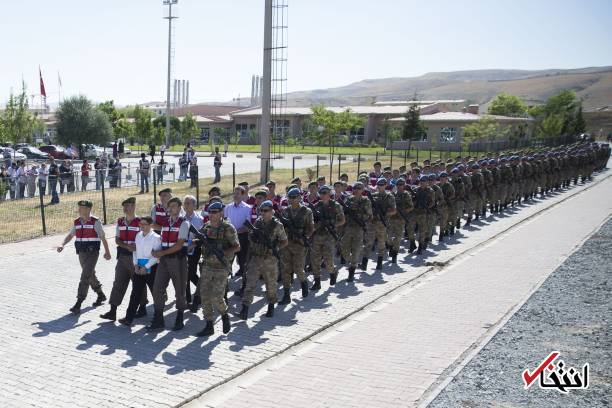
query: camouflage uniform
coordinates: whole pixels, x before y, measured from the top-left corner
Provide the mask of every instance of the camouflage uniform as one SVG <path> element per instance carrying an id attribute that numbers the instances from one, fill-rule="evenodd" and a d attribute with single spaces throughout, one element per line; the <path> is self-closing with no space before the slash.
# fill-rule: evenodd
<path id="1" fill-rule="evenodd" d="M 428 214 L 433 208 L 435 200 L 435 194 L 430 187 L 419 186 L 415 192 L 414 206 L 413 215 L 411 219 L 412 224 L 410 229 L 414 230 L 415 225 L 418 229 L 418 240 L 420 248 L 424 248 L 429 238 L 429 233 L 431 229 L 428 222 Z"/>
<path id="2" fill-rule="evenodd" d="M 412 211 L 414 207 L 411 194 L 409 191 L 404 190 L 395 192 L 395 204 L 397 211 L 397 213 L 390 217 L 389 224 L 390 243 L 392 248 L 396 253 L 399 252 L 401 240 L 403 237 L 406 224 L 404 217 L 409 221 L 412 215 Z M 414 230 L 409 230 L 408 237 L 410 240 L 414 240 Z"/>
<path id="3" fill-rule="evenodd" d="M 376 241 L 377 256 L 381 257 L 385 256 L 386 245 L 388 240 L 388 236 L 387 229 L 381 220 L 375 213 L 373 203 L 372 208 L 373 214 L 372 222 L 374 234 Z M 379 192 L 377 191 L 372 194 L 372 199 L 376 206 L 377 205 L 381 212 L 385 221 L 391 230 L 391 227 L 387 213 L 391 208 L 396 208 L 396 203 L 393 195 L 387 191 Z"/>
<path id="4" fill-rule="evenodd" d="M 326 268 L 331 275 L 336 273 L 334 261 L 334 256 L 337 242 L 326 230 L 323 225 L 325 221 L 333 225 L 341 220 L 343 215 L 343 211 L 341 205 L 334 200 L 330 200 L 327 205 L 321 200 L 314 206 L 323 219 L 317 219 L 315 215 L 315 232 L 313 236 L 311 252 L 311 266 L 314 277 L 320 280 L 321 274 L 321 261 L 325 262 Z"/>
<path id="5" fill-rule="evenodd" d="M 292 225 L 292 229 L 285 229 L 289 240 L 287 246 L 281 250 L 281 268 L 283 287 L 290 290 L 292 277 L 295 273 L 301 283 L 306 280 L 304 269 L 306 253 L 306 248 L 302 237 L 310 237 L 314 228 L 312 210 L 306 206 L 300 205 L 299 209 L 295 210 L 290 206 L 282 210 L 282 216 L 290 221 Z"/>
<path id="6" fill-rule="evenodd" d="M 222 315 L 227 313 L 228 307 L 224 298 L 228 279 L 229 267 L 223 265 L 215 255 L 208 249 L 204 248 L 202 253 L 201 276 L 199 283 L 204 317 L 208 322 L 214 319 L 214 311 L 213 306 Z M 218 227 L 214 227 L 209 220 L 201 229 L 201 233 L 207 236 L 211 245 L 222 251 L 239 244 L 236 229 L 228 222 L 223 220 Z M 232 258 L 225 257 L 226 265 L 231 265 Z"/>
<path id="7" fill-rule="evenodd" d="M 364 229 L 350 216 L 346 216 L 346 222 L 343 235 L 341 241 L 341 248 L 343 256 L 348 264 L 348 268 L 355 268 L 361 258 L 364 247 Z M 348 208 L 352 209 L 352 213 L 367 225 L 370 221 L 372 217 L 372 208 L 370 200 L 364 196 L 357 197 L 351 195 L 345 200 L 345 204 Z"/>
<path id="8" fill-rule="evenodd" d="M 463 214 L 467 198 L 466 197 L 465 185 L 464 185 L 462 177 L 457 174 L 453 176 L 453 177 L 451 182 L 453 186 L 455 191 L 454 212 L 454 219 L 450 220 L 454 223 L 456 223 L 456 227 L 459 228 L 460 226 L 460 220 Z"/>
<path id="9" fill-rule="evenodd" d="M 454 226 L 455 220 L 456 218 L 454 208 L 455 194 L 455 190 L 453 186 L 450 182 L 446 181 L 440 183 L 440 187 L 444 197 L 443 203 L 438 209 L 440 216 L 440 235 L 442 236 L 444 232 L 449 232 L 450 227 Z"/>

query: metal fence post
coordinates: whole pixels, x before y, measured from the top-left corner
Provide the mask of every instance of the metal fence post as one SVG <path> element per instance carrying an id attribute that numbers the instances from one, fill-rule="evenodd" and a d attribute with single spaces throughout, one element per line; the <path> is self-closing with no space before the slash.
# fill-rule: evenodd
<path id="1" fill-rule="evenodd" d="M 390 166 L 393 170 L 393 150 L 390 150 L 391 155 L 390 162 Z"/>
<path id="2" fill-rule="evenodd" d="M 357 168 L 357 175 L 359 175 L 360 171 L 361 154 L 359 151 L 358 155 Z"/>
<path id="3" fill-rule="evenodd" d="M 316 169 L 317 179 L 319 176 L 319 159 L 320 161 L 319 156 L 317 152 L 316 161 Z"/>
<path id="4" fill-rule="evenodd" d="M 42 225 L 43 235 L 47 235 L 46 226 L 45 213 L 44 209 L 43 196 L 42 192 L 39 186 L 39 195 L 40 203 L 41 217 Z"/>
<path id="5" fill-rule="evenodd" d="M 376 157 L 375 161 L 378 161 L 379 160 L 379 156 L 378 158 L 379 155 L 379 153 L 377 150 L 376 152 Z"/>
<path id="6" fill-rule="evenodd" d="M 196 207 L 199 208 L 199 166 L 196 165 L 195 168 L 196 182 L 195 180 L 196 198 Z"/>
<path id="7" fill-rule="evenodd" d="M 236 175 L 235 162 L 233 162 L 232 165 L 232 179 L 233 181 L 232 188 L 235 188 L 236 186 Z"/>
<path id="8" fill-rule="evenodd" d="M 417 146 L 416 153 L 416 161 L 418 164 L 419 160 L 419 150 Z"/>
<path id="9" fill-rule="evenodd" d="M 157 179 L 156 174 L 157 176 L 157 166 L 152 166 L 152 170 L 153 186 L 153 202 L 154 206 L 156 204 L 157 190 Z"/>
<path id="10" fill-rule="evenodd" d="M 292 179 L 295 178 L 295 162 L 296 156 L 293 156 L 292 161 Z"/>
<path id="11" fill-rule="evenodd" d="M 107 221 L 106 204 L 105 189 L 104 184 L 103 182 L 101 187 L 102 197 L 102 201 L 103 217 L 103 221 L 104 225 L 107 225 Z"/>

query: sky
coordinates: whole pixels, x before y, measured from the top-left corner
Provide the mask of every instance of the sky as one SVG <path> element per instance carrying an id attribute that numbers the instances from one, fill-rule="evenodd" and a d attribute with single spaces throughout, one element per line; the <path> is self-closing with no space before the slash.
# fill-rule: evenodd
<path id="1" fill-rule="evenodd" d="M 287 83 L 289 92 L 342 86 L 365 79 L 418 76 L 430 72 L 482 69 L 522 69 L 571 68 L 612 65 L 612 23 L 612 1 L 606 0 L 487 0 L 454 1 L 372 0 L 288 0 L 288 46 Z M 12 90 L 18 93 L 23 78 L 30 94 L 39 94 L 38 69 L 40 65 L 46 86 L 48 103 L 55 104 L 59 98 L 58 72 L 62 82 L 61 97 L 82 94 L 96 101 L 113 100 L 120 105 L 166 100 L 168 26 L 161 0 L 20 0 L 3 2 L 0 17 L 0 36 L 3 40 L 0 62 L 0 103 L 4 103 Z M 262 72 L 264 0 L 179 0 L 175 32 L 175 57 L 173 78 L 190 79 L 190 102 L 223 101 L 250 96 L 251 76 Z"/>

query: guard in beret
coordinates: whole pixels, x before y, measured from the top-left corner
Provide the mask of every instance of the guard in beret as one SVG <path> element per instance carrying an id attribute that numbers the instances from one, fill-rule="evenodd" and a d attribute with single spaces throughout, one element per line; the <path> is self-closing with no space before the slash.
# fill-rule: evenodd
<path id="1" fill-rule="evenodd" d="M 490 210 L 492 213 L 494 204 L 492 202 L 494 198 L 494 189 L 495 187 L 494 182 L 493 175 L 489 169 L 488 162 L 489 164 L 489 159 L 484 159 L 480 165 L 484 191 L 483 196 L 482 210 L 481 215 L 483 218 L 486 217 L 487 206 L 490 205 Z"/>
<path id="2" fill-rule="evenodd" d="M 277 292 L 278 260 L 277 253 L 288 245 L 288 239 L 283 225 L 274 215 L 274 205 L 272 201 L 266 200 L 259 207 L 260 215 L 254 224 L 244 224 L 250 229 L 249 236 L 249 261 L 246 272 L 246 283 L 242 299 L 242 308 L 239 317 L 245 321 L 248 317 L 249 308 L 253 301 L 254 291 L 258 285 L 259 277 L 263 277 L 266 288 L 266 298 L 268 302 L 266 317 L 272 317 L 274 313 L 274 308 L 277 301 Z"/>
<path id="3" fill-rule="evenodd" d="M 306 254 L 314 229 L 314 224 L 312 210 L 301 203 L 301 190 L 297 187 L 288 191 L 287 195 L 288 205 L 281 212 L 281 216 L 285 225 L 285 229 L 288 239 L 288 245 L 280 251 L 281 257 L 281 271 L 284 294 L 282 300 L 278 303 L 282 305 L 291 303 L 291 285 L 294 275 L 297 277 L 301 287 L 302 294 L 302 298 L 308 296 L 308 285 L 304 269 Z"/>
<path id="4" fill-rule="evenodd" d="M 360 260 L 363 262 L 364 242 L 365 232 L 372 219 L 372 209 L 370 200 L 364 195 L 365 187 L 368 183 L 367 176 L 363 182 L 359 181 L 354 183 L 352 187 L 352 194 L 347 197 L 343 205 L 343 209 L 345 214 L 346 223 L 344 227 L 344 233 L 341 240 L 341 248 L 342 256 L 348 264 L 348 282 L 353 282 L 356 269 Z"/>
<path id="5" fill-rule="evenodd" d="M 458 167 L 454 167 L 451 172 L 451 183 L 453 187 L 455 194 L 454 207 L 453 212 L 453 216 L 448 220 L 452 225 L 450 232 L 453 236 L 455 229 L 460 229 L 461 223 L 461 218 L 462 218 L 467 199 L 466 190 L 464 182 L 460 171 Z"/>
<path id="6" fill-rule="evenodd" d="M 408 228 L 413 231 L 418 230 L 418 243 L 417 254 L 422 254 L 422 251 L 426 249 L 431 229 L 427 215 L 433 208 L 435 203 L 435 193 L 428 185 L 429 178 L 423 174 L 419 180 L 419 186 L 415 191 L 413 217 L 410 219 L 411 223 Z"/>
<path id="7" fill-rule="evenodd" d="M 439 240 L 442 241 L 444 236 L 454 235 L 454 227 L 456 218 L 455 209 L 455 203 L 456 199 L 454 186 L 448 181 L 448 175 L 445 171 L 439 174 L 440 181 L 439 186 L 443 194 L 444 203 L 438 208 L 440 220 L 439 218 L 440 224 Z"/>
<path id="8" fill-rule="evenodd" d="M 96 276 L 95 268 L 99 255 L 100 243 L 102 243 L 105 251 L 104 256 L 105 260 L 110 260 L 111 256 L 103 227 L 99 219 L 91 215 L 93 204 L 90 200 L 82 200 L 78 202 L 78 215 L 80 216 L 73 221 L 73 225 L 68 234 L 64 239 L 61 245 L 57 247 L 57 253 L 62 252 L 66 244 L 68 244 L 75 237 L 75 247 L 82 270 L 77 293 L 77 300 L 74 306 L 69 310 L 75 315 L 80 313 L 81 305 L 86 298 L 89 286 L 93 289 L 97 296 L 94 306 L 99 306 L 107 299 Z"/>
<path id="9" fill-rule="evenodd" d="M 470 177 L 471 181 L 471 189 L 469 197 L 470 203 L 470 209 L 466 223 L 466 226 L 471 224 L 472 218 L 472 214 L 477 221 L 480 218 L 482 209 L 484 205 L 486 194 L 485 183 L 478 164 L 475 163 L 471 165 L 471 173 Z"/>
<path id="10" fill-rule="evenodd" d="M 372 206 L 373 216 L 371 226 L 366 235 L 365 247 L 366 251 L 363 255 L 362 263 L 360 266 L 362 270 L 365 270 L 370 249 L 376 241 L 377 262 L 376 269 L 378 270 L 382 269 L 382 263 L 385 256 L 386 249 L 389 238 L 388 234 L 389 222 L 389 217 L 396 213 L 396 204 L 393 195 L 387 191 L 387 187 L 388 183 L 386 178 L 382 177 L 376 181 L 376 190 L 370 195 L 370 199 Z"/>
<path id="11" fill-rule="evenodd" d="M 110 310 L 99 317 L 104 319 L 115 321 L 117 308 L 122 302 L 130 282 L 133 280 L 135 271 L 133 260 L 133 254 L 136 250 L 135 243 L 137 234 L 140 232 L 140 218 L 135 215 L 136 201 L 136 197 L 129 197 L 122 202 L 124 216 L 118 218 L 115 233 L 115 242 L 117 246 L 117 262 L 115 268 L 115 275 L 110 297 L 109 302 L 110 306 Z M 146 316 L 147 293 L 145 288 L 142 294 L 137 312 L 133 317 L 142 317 Z"/>
<path id="12" fill-rule="evenodd" d="M 394 194 L 396 213 L 390 217 L 389 224 L 389 234 L 391 262 L 393 264 L 397 264 L 397 258 L 400 248 L 401 241 L 405 233 L 409 221 L 412 216 L 412 212 L 414 207 L 411 194 L 410 192 L 406 190 L 406 182 L 404 178 L 399 178 L 395 183 L 396 190 Z M 409 231 L 408 236 L 414 240 L 414 231 Z"/>

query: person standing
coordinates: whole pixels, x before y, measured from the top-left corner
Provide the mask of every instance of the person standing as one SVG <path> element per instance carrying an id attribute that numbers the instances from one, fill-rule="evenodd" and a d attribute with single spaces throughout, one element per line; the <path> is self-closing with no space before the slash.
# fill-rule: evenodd
<path id="1" fill-rule="evenodd" d="M 158 251 L 153 251 L 152 255 L 160 260 L 155 279 L 153 292 L 154 302 L 154 318 L 147 330 L 154 330 L 163 329 L 165 325 L 163 314 L 167 287 L 171 279 L 175 292 L 177 314 L 173 330 L 180 330 L 184 327 L 183 316 L 187 306 L 185 298 L 187 275 L 187 266 L 186 259 L 188 243 L 189 223 L 181 216 L 182 202 L 178 197 L 173 197 L 168 202 L 168 218 L 162 225 L 161 233 L 162 249 Z"/>
<path id="2" fill-rule="evenodd" d="M 286 231 L 288 238 L 288 245 L 281 250 L 281 269 L 284 295 L 279 304 L 283 305 L 292 302 L 290 298 L 292 278 L 295 273 L 300 283 L 303 298 L 308 296 L 308 286 L 304 269 L 307 247 L 314 230 L 313 216 L 311 209 L 301 204 L 301 190 L 298 188 L 292 188 L 287 194 L 289 206 L 281 212 L 283 218 L 287 219 L 290 225 Z"/>
<path id="3" fill-rule="evenodd" d="M 91 169 L 91 165 L 89 164 L 87 159 L 84 159 L 81 168 L 81 190 L 86 192 L 87 186 L 90 180 L 89 173 Z"/>
<path id="4" fill-rule="evenodd" d="M 141 194 L 149 192 L 149 184 L 150 164 L 146 157 L 145 153 L 141 153 L 141 158 L 139 162 L 140 186 L 141 188 L 139 193 Z"/>
<path id="5" fill-rule="evenodd" d="M 17 190 L 17 199 L 21 199 L 25 198 L 25 191 L 27 184 L 27 172 L 25 160 L 20 162 L 16 172 Z"/>
<path id="6" fill-rule="evenodd" d="M 36 180 L 38 176 L 38 168 L 36 164 L 34 164 L 26 171 L 27 181 L 28 197 L 30 198 L 34 197 L 36 189 Z"/>
<path id="7" fill-rule="evenodd" d="M 157 175 L 157 184 L 162 184 L 163 182 L 163 177 L 166 163 L 163 158 L 161 158 L 157 165 L 156 169 Z"/>
<path id="8" fill-rule="evenodd" d="M 122 302 L 130 282 L 134 277 L 135 268 L 133 262 L 133 253 L 135 250 L 135 239 L 140 230 L 140 218 L 135 215 L 136 200 L 134 196 L 122 201 L 124 216 L 118 219 L 115 234 L 115 240 L 117 247 L 117 263 L 115 267 L 115 276 L 109 302 L 111 310 L 99 317 L 104 319 L 115 321 L 117 308 Z M 145 291 L 140 303 L 136 317 L 142 317 L 146 316 L 146 306 L 147 300 Z"/>
<path id="9" fill-rule="evenodd" d="M 112 145 L 112 155 L 114 159 L 117 159 L 118 157 L 118 146 L 116 140 Z"/>
<path id="10" fill-rule="evenodd" d="M 414 223 L 409 228 L 415 231 L 415 226 L 418 230 L 418 243 L 417 254 L 420 255 L 426 248 L 431 228 L 428 221 L 428 213 L 433 209 L 435 202 L 435 193 L 432 188 L 428 186 L 429 177 L 425 175 L 422 175 L 419 181 L 419 187 L 416 189 L 415 194 L 413 216 L 410 220 Z"/>
<path id="11" fill-rule="evenodd" d="M 179 159 L 179 165 L 180 171 L 178 179 L 178 181 L 185 181 L 187 178 L 187 174 L 189 163 L 188 159 L 187 158 L 186 149 L 185 147 L 185 151 Z"/>
<path id="12" fill-rule="evenodd" d="M 167 221 L 168 217 L 168 202 L 172 197 L 172 189 L 168 188 L 164 188 L 158 192 L 159 199 L 159 203 L 152 206 L 151 213 L 151 217 L 154 221 L 153 228 L 156 233 L 161 234 L 161 229 L 163 224 Z"/>
<path id="13" fill-rule="evenodd" d="M 193 152 L 189 161 L 189 170 L 190 184 L 190 188 L 195 188 L 198 182 L 199 174 L 197 160 L 197 156 Z"/>
<path id="14" fill-rule="evenodd" d="M 162 160 L 164 159 L 164 155 L 166 150 L 166 145 L 164 144 L 163 143 L 160 147 L 160 159 Z"/>
<path id="15" fill-rule="evenodd" d="M 59 196 L 57 192 L 57 184 L 59 176 L 59 168 L 52 157 L 49 160 L 50 164 L 49 165 L 49 174 L 48 176 L 50 193 L 52 197 L 51 200 L 51 204 L 59 204 Z"/>
<path id="16" fill-rule="evenodd" d="M 78 209 L 79 217 L 74 220 L 72 228 L 59 247 L 57 247 L 57 252 L 61 253 L 66 245 L 74 238 L 76 250 L 82 270 L 77 295 L 77 300 L 74 306 L 69 310 L 74 314 L 79 314 L 82 303 L 85 299 L 90 286 L 98 296 L 92 306 L 99 306 L 107 299 L 102 290 L 102 286 L 96 276 L 95 267 L 99 256 L 100 242 L 104 247 L 104 259 L 109 260 L 111 259 L 109 248 L 101 222 L 90 214 L 93 206 L 93 202 L 86 200 L 82 200 L 78 202 Z"/>
<path id="17" fill-rule="evenodd" d="M 46 192 L 47 181 L 48 173 L 49 175 L 48 170 L 46 164 L 43 162 L 41 165 L 39 172 L 38 178 L 38 182 L 39 194 L 42 196 L 44 196 Z"/>
<path id="18" fill-rule="evenodd" d="M 394 194 L 396 208 L 396 212 L 389 220 L 389 234 L 391 262 L 396 265 L 397 261 L 397 257 L 400 249 L 401 240 L 405 233 L 408 222 L 412 215 L 411 213 L 414 208 L 411 193 L 406 190 L 406 181 L 402 176 L 395 181 L 396 191 Z M 411 233 L 408 233 L 409 239 Z"/>
<path id="19" fill-rule="evenodd" d="M 155 146 L 154 144 L 150 144 L 149 147 L 149 154 L 151 158 L 151 163 L 155 163 L 154 156 L 155 158 Z"/>
<path id="20" fill-rule="evenodd" d="M 237 254 L 237 260 L 239 267 L 237 275 L 243 275 L 246 269 L 247 257 L 249 249 L 249 230 L 244 226 L 245 222 L 251 220 L 251 207 L 243 201 L 244 189 L 241 185 L 234 188 L 233 203 L 224 208 L 224 215 L 229 221 L 232 226 L 236 229 L 240 245 L 240 250 Z"/>
<path id="21" fill-rule="evenodd" d="M 215 146 L 215 152 L 213 161 L 213 165 L 215 170 L 215 177 L 213 183 L 217 183 L 221 181 L 220 168 L 222 166 L 222 162 L 221 155 L 219 152 L 219 148 Z"/>
<path id="22" fill-rule="evenodd" d="M 287 236 L 283 227 L 282 223 L 273 217 L 273 204 L 269 199 L 261 203 L 260 210 L 261 215 L 257 220 L 255 224 L 255 230 L 249 231 L 250 250 L 250 257 L 246 272 L 246 284 L 242 299 L 242 308 L 238 317 L 245 321 L 248 317 L 248 310 L 253 301 L 254 290 L 257 285 L 260 276 L 262 276 L 266 287 L 266 298 L 268 302 L 266 317 L 272 317 L 274 313 L 274 309 L 277 299 L 277 289 L 278 261 L 274 254 L 275 250 L 281 250 L 287 246 L 288 242 Z"/>
<path id="23" fill-rule="evenodd" d="M 214 334 L 214 307 L 221 315 L 222 319 L 223 333 L 227 334 L 230 330 L 230 321 L 228 313 L 228 307 L 224 297 L 229 273 L 228 268 L 235 254 L 240 248 L 235 228 L 223 218 L 223 204 L 219 202 L 212 202 L 209 207 L 210 220 L 202 227 L 201 232 L 208 237 L 210 246 L 223 252 L 225 265 L 209 250 L 204 250 L 202 254 L 202 261 L 199 297 L 203 300 L 203 309 L 206 325 L 202 331 L 198 332 L 196 336 L 206 336 Z"/>
<path id="24" fill-rule="evenodd" d="M 119 319 L 119 323 L 129 326 L 132 324 L 133 319 L 143 313 L 138 313 L 141 309 L 141 299 L 146 298 L 146 291 L 147 285 L 152 294 L 154 289 L 154 283 L 157 269 L 158 259 L 152 255 L 152 252 L 161 250 L 161 237 L 152 230 L 153 220 L 150 216 L 140 217 L 140 225 L 141 231 L 136 235 L 135 242 L 135 250 L 132 254 L 132 260 L 134 268 L 134 274 L 132 284 L 132 290 L 125 318 Z"/>
<path id="25" fill-rule="evenodd" d="M 198 285 L 199 279 L 197 271 L 201 255 L 201 247 L 193 243 L 194 237 L 192 233 L 189 233 L 188 240 L 187 265 L 188 273 L 186 284 L 186 300 L 187 304 L 190 304 L 190 310 L 195 313 L 201 304 Z M 184 218 L 195 228 L 199 231 L 203 227 L 204 223 L 202 216 L 199 213 L 195 212 L 197 201 L 195 197 L 191 195 L 186 195 L 183 200 L 183 205 L 185 212 Z M 194 284 L 195 289 L 192 302 L 192 296 L 190 288 L 190 282 Z"/>
<path id="26" fill-rule="evenodd" d="M 377 261 L 376 270 L 381 270 L 387 243 L 389 239 L 388 234 L 389 217 L 396 213 L 396 204 L 393 195 L 387 189 L 387 181 L 384 177 L 380 177 L 376 183 L 376 191 L 372 193 L 371 197 L 372 201 L 373 219 L 373 230 L 376 241 Z"/>
<path id="27" fill-rule="evenodd" d="M 370 200 L 363 195 L 365 185 L 361 182 L 355 182 L 352 187 L 352 194 L 345 199 L 345 204 L 347 213 L 345 231 L 341 241 L 341 248 L 343 256 L 348 265 L 348 282 L 353 282 L 356 268 L 362 256 L 365 229 L 365 225 L 371 222 L 372 216 L 372 208 Z"/>

